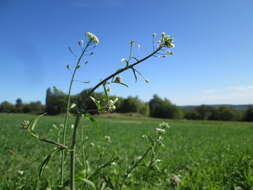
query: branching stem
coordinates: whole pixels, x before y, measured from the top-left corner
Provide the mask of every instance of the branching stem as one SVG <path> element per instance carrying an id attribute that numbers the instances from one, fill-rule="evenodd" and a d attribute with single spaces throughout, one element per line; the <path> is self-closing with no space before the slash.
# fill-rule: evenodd
<path id="1" fill-rule="evenodd" d="M 69 85 L 67 105 L 67 108 L 64 120 L 64 125 L 63 129 L 62 142 L 65 146 L 66 143 L 66 134 L 68 121 L 70 110 L 71 96 L 71 92 L 72 88 L 76 73 L 80 65 L 82 59 L 85 54 L 85 53 L 87 49 L 91 43 L 91 39 L 86 45 L 84 49 L 82 51 L 76 63 L 74 70 L 72 74 L 71 80 Z M 63 185 L 64 181 L 64 165 L 65 153 L 63 150 L 61 153 L 61 185 Z"/>
<path id="2" fill-rule="evenodd" d="M 72 147 L 71 145 L 72 152 L 71 150 L 70 165 L 71 170 L 70 173 L 70 178 L 71 190 L 75 190 L 75 149 L 77 134 L 76 136 L 77 129 L 79 125 L 82 115 L 82 113 L 78 112 L 77 116 L 76 114 L 75 124 L 72 136 Z M 87 94 L 84 99 L 86 99 L 90 97 L 95 90 L 104 84 L 109 80 L 113 78 L 119 74 L 127 70 L 132 68 L 137 65 L 153 56 L 161 50 L 164 46 L 160 45 L 157 49 L 142 59 L 141 59 L 130 65 L 118 70 L 112 74 L 101 81 L 90 90 Z M 150 150 L 148 149 L 147 153 L 144 154 L 145 157 L 146 155 Z M 82 54 L 79 58 L 81 60 L 80 58 L 82 58 Z M 74 73 L 72 74 L 75 74 L 75 70 Z M 73 78 L 72 79 L 73 81 Z"/>

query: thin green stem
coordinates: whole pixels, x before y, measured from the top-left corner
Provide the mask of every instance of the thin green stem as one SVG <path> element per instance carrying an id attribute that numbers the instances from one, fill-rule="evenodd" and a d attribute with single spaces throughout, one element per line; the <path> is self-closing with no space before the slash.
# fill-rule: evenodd
<path id="1" fill-rule="evenodd" d="M 80 120 L 82 115 L 81 114 L 77 114 L 75 122 L 72 136 L 72 140 L 70 156 L 70 188 L 71 190 L 75 190 L 75 163 L 76 159 L 75 156 L 77 137 L 77 129 L 79 125 Z"/>
<path id="2" fill-rule="evenodd" d="M 149 147 L 144 153 L 139 160 L 135 162 L 132 166 L 132 167 L 129 168 L 123 176 L 123 179 L 121 185 L 120 183 L 120 187 L 119 190 L 121 190 L 126 181 L 126 180 L 133 170 L 139 166 L 139 165 L 145 158 L 152 149 L 152 147 Z"/>
<path id="3" fill-rule="evenodd" d="M 62 144 L 66 145 L 66 135 L 67 127 L 69 116 L 70 110 L 71 98 L 71 94 L 72 88 L 76 73 L 80 65 L 80 63 L 87 49 L 91 43 L 91 39 L 86 45 L 85 47 L 82 51 L 77 61 L 70 81 L 68 93 L 67 98 L 68 96 L 67 103 L 67 108 L 64 120 L 63 134 L 62 137 Z M 62 151 L 61 156 L 61 185 L 65 184 L 64 183 L 64 165 L 65 153 L 66 152 Z"/>

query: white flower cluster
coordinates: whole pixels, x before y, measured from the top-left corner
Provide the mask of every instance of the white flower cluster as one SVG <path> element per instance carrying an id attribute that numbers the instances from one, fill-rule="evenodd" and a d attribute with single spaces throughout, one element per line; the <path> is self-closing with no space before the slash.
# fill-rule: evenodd
<path id="1" fill-rule="evenodd" d="M 23 125 L 21 126 L 25 129 L 28 129 L 31 123 L 29 120 L 24 120 L 21 125 Z"/>
<path id="2" fill-rule="evenodd" d="M 166 130 L 161 128 L 156 128 L 156 132 L 159 134 L 165 134 L 166 132 Z"/>
<path id="3" fill-rule="evenodd" d="M 179 185 L 181 182 L 180 176 L 181 177 L 180 175 L 175 175 L 173 176 L 172 176 L 170 180 L 173 185 Z"/>
<path id="4" fill-rule="evenodd" d="M 21 175 L 25 174 L 24 173 L 24 171 L 22 170 L 18 170 L 18 174 Z"/>
<path id="5" fill-rule="evenodd" d="M 163 122 L 159 124 L 159 127 L 165 129 L 169 129 L 170 127 L 170 126 L 167 122 Z"/>
<path id="6" fill-rule="evenodd" d="M 163 122 L 159 124 L 159 128 L 156 128 L 156 132 L 159 134 L 165 134 L 167 129 L 171 128 L 170 127 L 168 123 L 167 122 Z"/>
<path id="7" fill-rule="evenodd" d="M 118 100 L 118 98 L 113 99 L 115 100 L 110 99 L 108 103 L 108 109 L 109 111 L 113 111 L 117 108 L 116 107 L 115 105 Z"/>
<path id="8" fill-rule="evenodd" d="M 93 43 L 98 44 L 99 42 L 99 40 L 97 36 L 89 32 L 84 33 L 86 34 L 86 35 Z"/>
<path id="9" fill-rule="evenodd" d="M 162 36 L 161 42 L 162 44 L 163 45 L 169 48 L 173 48 L 175 47 L 174 43 L 173 45 L 174 39 L 165 33 L 163 31 Z"/>

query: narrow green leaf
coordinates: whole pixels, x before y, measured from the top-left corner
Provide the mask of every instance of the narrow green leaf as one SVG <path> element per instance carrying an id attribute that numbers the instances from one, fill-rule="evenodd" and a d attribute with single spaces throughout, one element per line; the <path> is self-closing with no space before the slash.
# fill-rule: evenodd
<path id="1" fill-rule="evenodd" d="M 101 189 L 99 190 L 105 190 L 106 187 L 106 183 L 104 181 L 101 186 Z"/>
<path id="2" fill-rule="evenodd" d="M 133 68 L 130 69 L 133 71 L 133 72 L 135 79 L 136 82 L 138 78 L 137 77 L 136 70 Z"/>
<path id="3" fill-rule="evenodd" d="M 128 85 L 124 83 L 120 82 L 121 83 L 117 83 L 122 85 L 124 85 L 122 86 L 128 87 Z"/>
<path id="4" fill-rule="evenodd" d="M 72 55 L 76 57 L 76 56 L 71 47 L 69 45 L 68 49 Z"/>
<path id="5" fill-rule="evenodd" d="M 96 123 L 96 120 L 95 119 L 91 114 L 87 113 L 85 114 L 82 115 L 93 123 Z"/>
<path id="6" fill-rule="evenodd" d="M 90 186 L 94 189 L 96 189 L 96 188 L 95 184 L 91 181 L 85 178 L 82 178 L 81 180 Z"/>
<path id="7" fill-rule="evenodd" d="M 90 96 L 90 98 L 96 105 L 97 101 L 94 97 Z"/>
<path id="8" fill-rule="evenodd" d="M 44 113 L 42 114 L 37 117 L 31 122 L 30 129 L 33 131 L 35 128 L 37 124 L 41 117 L 42 117 L 47 113 Z"/>
<path id="9" fill-rule="evenodd" d="M 106 88 L 106 84 L 103 84 L 103 87 L 106 98 L 108 99 L 108 93 Z"/>
<path id="10" fill-rule="evenodd" d="M 140 60 L 135 57 L 130 57 L 132 58 L 136 61 L 138 61 Z"/>
<path id="11" fill-rule="evenodd" d="M 42 163 L 39 169 L 39 177 L 41 177 L 43 171 L 46 166 L 49 162 L 51 158 L 51 154 L 49 154 Z"/>
<path id="12" fill-rule="evenodd" d="M 83 83 L 87 84 L 91 82 L 89 81 L 82 81 L 82 83 Z"/>
<path id="13" fill-rule="evenodd" d="M 46 156 L 46 157 L 40 166 L 39 171 L 39 176 L 40 178 L 45 168 L 49 162 L 53 154 L 59 150 L 60 149 L 54 149 L 50 154 Z"/>

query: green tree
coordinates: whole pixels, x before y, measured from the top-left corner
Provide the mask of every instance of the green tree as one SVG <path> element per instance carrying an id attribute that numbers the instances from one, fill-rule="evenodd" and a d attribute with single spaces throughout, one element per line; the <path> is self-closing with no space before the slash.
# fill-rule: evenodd
<path id="1" fill-rule="evenodd" d="M 43 113 L 45 110 L 44 104 L 43 106 L 42 103 L 39 101 L 34 101 L 36 102 L 32 102 L 28 105 L 30 105 L 31 112 L 36 113 Z"/>
<path id="2" fill-rule="evenodd" d="M 163 118 L 180 119 L 182 119 L 184 115 L 182 109 L 177 106 L 173 104 L 167 99 L 161 99 L 158 95 L 154 95 L 152 99 L 149 101 L 150 115 L 150 116 L 154 117 Z"/>
<path id="3" fill-rule="evenodd" d="M 148 116 L 149 114 L 149 108 L 148 104 L 147 104 L 141 100 L 136 96 L 137 97 L 132 97 L 130 96 L 124 99 L 121 99 L 117 109 L 117 112 L 124 113 L 140 113 L 140 114 Z"/>
<path id="4" fill-rule="evenodd" d="M 248 121 L 253 121 L 253 106 L 251 106 L 246 110 L 245 115 L 245 120 Z"/>
<path id="5" fill-rule="evenodd" d="M 210 106 L 204 105 L 200 105 L 202 106 L 198 106 L 197 108 L 195 108 L 196 113 L 197 112 L 199 116 L 200 121 L 201 120 L 207 120 L 211 119 L 212 116 L 214 111 L 214 108 Z"/>
<path id="6" fill-rule="evenodd" d="M 15 112 L 19 113 L 23 112 L 23 103 L 21 98 L 18 98 L 16 101 L 16 102 L 15 106 L 16 110 Z"/>
<path id="7" fill-rule="evenodd" d="M 0 112 L 8 113 L 12 113 L 16 111 L 14 110 L 16 110 L 14 105 L 11 103 L 7 101 L 5 101 L 1 103 L 0 108 Z"/>
<path id="8" fill-rule="evenodd" d="M 196 120 L 200 119 L 199 113 L 195 110 L 184 110 L 184 118 L 187 119 L 192 120 Z"/>
<path id="9" fill-rule="evenodd" d="M 213 110 L 213 116 L 210 118 L 214 120 L 233 121 L 240 120 L 240 113 L 232 108 L 230 107 L 224 106 L 220 106 L 222 107 L 219 107 Z"/>
<path id="10" fill-rule="evenodd" d="M 48 88 L 46 94 L 46 109 L 47 114 L 52 115 L 58 115 L 56 114 L 64 113 L 66 110 L 67 100 L 67 96 L 61 91 L 55 87 L 54 87 L 52 91 L 51 88 Z"/>

